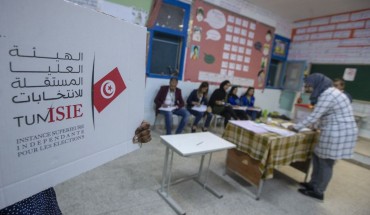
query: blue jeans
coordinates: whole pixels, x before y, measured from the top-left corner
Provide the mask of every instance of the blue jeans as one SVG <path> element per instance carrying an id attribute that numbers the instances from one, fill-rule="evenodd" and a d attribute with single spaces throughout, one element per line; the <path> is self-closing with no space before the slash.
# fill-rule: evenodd
<path id="1" fill-rule="evenodd" d="M 257 114 L 258 112 L 257 111 L 247 110 L 246 113 L 247 111 L 247 116 L 248 114 L 251 118 L 251 120 L 255 121 L 256 117 L 257 119 Z"/>
<path id="2" fill-rule="evenodd" d="M 201 112 L 190 109 L 188 109 L 188 110 L 191 114 L 195 116 L 195 119 L 193 123 L 193 126 L 197 126 L 197 125 L 204 115 L 206 115 L 206 120 L 204 126 L 206 128 L 208 128 L 212 119 L 213 115 L 212 113 L 206 112 Z"/>
<path id="3" fill-rule="evenodd" d="M 181 121 L 180 122 L 176 131 L 176 134 L 178 134 L 182 133 L 183 130 L 188 121 L 190 114 L 185 108 L 179 108 L 181 109 L 176 109 L 171 112 L 169 111 L 161 111 L 159 112 L 165 116 L 166 134 L 171 134 L 172 126 L 172 114 L 174 114 L 182 117 Z"/>

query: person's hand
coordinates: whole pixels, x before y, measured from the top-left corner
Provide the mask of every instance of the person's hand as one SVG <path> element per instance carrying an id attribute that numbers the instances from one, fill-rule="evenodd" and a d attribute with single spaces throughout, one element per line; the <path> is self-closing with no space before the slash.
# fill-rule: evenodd
<path id="1" fill-rule="evenodd" d="M 289 125 L 287 129 L 295 132 L 297 132 L 299 131 L 295 129 L 293 125 L 290 125 L 290 127 Z"/>
<path id="2" fill-rule="evenodd" d="M 216 104 L 219 105 L 224 105 L 226 103 L 222 101 L 216 101 Z"/>
<path id="3" fill-rule="evenodd" d="M 135 130 L 135 136 L 133 138 L 133 143 L 146 143 L 150 141 L 151 141 L 150 124 L 148 122 L 144 121 L 143 121 L 139 127 Z"/>
<path id="4" fill-rule="evenodd" d="M 165 108 L 169 106 L 170 105 L 162 104 L 162 108 L 163 106 Z"/>

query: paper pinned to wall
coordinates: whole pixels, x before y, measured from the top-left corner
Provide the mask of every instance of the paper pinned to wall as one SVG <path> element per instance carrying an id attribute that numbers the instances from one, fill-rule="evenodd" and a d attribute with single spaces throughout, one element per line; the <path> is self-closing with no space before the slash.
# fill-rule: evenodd
<path id="1" fill-rule="evenodd" d="M 354 81 L 357 71 L 357 69 L 355 68 L 346 68 L 343 75 L 343 79 L 346 81 Z"/>

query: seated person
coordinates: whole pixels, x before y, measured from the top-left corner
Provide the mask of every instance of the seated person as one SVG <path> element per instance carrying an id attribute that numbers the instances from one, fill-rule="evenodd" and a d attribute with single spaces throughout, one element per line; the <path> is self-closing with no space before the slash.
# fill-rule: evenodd
<path id="1" fill-rule="evenodd" d="M 233 86 L 229 92 L 228 97 L 228 103 L 233 107 L 239 107 L 241 103 L 240 104 L 240 99 L 237 94 L 238 88 L 237 86 Z M 243 110 L 234 109 L 234 111 L 238 117 L 239 119 L 244 120 L 248 120 L 248 117 L 245 111 Z"/>
<path id="2" fill-rule="evenodd" d="M 240 99 L 241 101 L 240 105 L 242 106 L 253 107 L 254 107 L 255 98 L 254 95 L 254 87 L 249 87 L 244 95 L 242 95 Z M 261 112 L 259 111 L 251 110 L 247 110 L 246 112 L 248 116 L 250 116 L 253 121 L 256 119 Z"/>
<path id="3" fill-rule="evenodd" d="M 161 86 L 160 90 L 156 96 L 154 101 L 156 105 L 156 114 L 160 113 L 164 115 L 165 117 L 166 134 L 171 134 L 172 126 L 172 114 L 174 114 L 182 117 L 175 134 L 180 134 L 183 130 L 188 121 L 190 114 L 184 107 L 184 102 L 182 96 L 181 89 L 177 88 L 178 81 L 177 78 L 171 78 L 170 81 L 169 86 Z M 158 109 L 162 107 L 177 107 L 171 111 L 160 110 Z"/>
<path id="4" fill-rule="evenodd" d="M 203 129 L 202 127 L 202 131 L 208 131 L 208 128 L 210 124 L 212 117 L 211 108 L 206 108 L 208 109 L 204 112 L 200 112 L 192 109 L 193 106 L 207 105 L 208 103 L 207 99 L 208 89 L 209 85 L 208 82 L 202 82 L 198 89 L 194 89 L 189 96 L 187 100 L 187 108 L 189 112 L 195 116 L 195 120 L 194 121 L 191 129 L 192 133 L 196 132 L 197 126 L 197 125 L 203 116 L 206 115 L 206 119 Z"/>
<path id="5" fill-rule="evenodd" d="M 221 115 L 225 118 L 224 123 L 225 128 L 228 122 L 231 118 L 238 119 L 237 115 L 236 115 L 231 106 L 226 106 L 225 104 L 226 96 L 226 92 L 227 90 L 231 85 L 230 81 L 226 80 L 221 83 L 219 88 L 214 91 L 211 96 L 209 101 L 209 105 L 212 109 L 212 113 L 216 114 Z"/>
<path id="6" fill-rule="evenodd" d="M 340 78 L 335 78 L 337 79 L 334 79 L 333 83 L 334 87 L 341 91 L 342 92 L 347 96 L 350 101 L 351 104 L 352 102 L 352 97 L 349 93 L 344 90 L 345 86 L 345 84 L 344 80 Z"/>

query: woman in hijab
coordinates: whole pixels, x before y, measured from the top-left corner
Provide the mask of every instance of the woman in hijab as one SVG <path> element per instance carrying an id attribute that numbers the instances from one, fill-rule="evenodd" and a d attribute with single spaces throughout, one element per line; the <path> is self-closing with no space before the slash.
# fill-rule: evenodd
<path id="1" fill-rule="evenodd" d="M 225 128 L 228 122 L 231 118 L 238 119 L 237 115 L 236 115 L 231 106 L 226 105 L 225 103 L 227 94 L 226 92 L 231 85 L 230 81 L 226 80 L 221 83 L 219 88 L 214 91 L 211 96 L 209 101 L 209 105 L 212 109 L 212 113 L 216 114 L 221 115 L 225 118 L 224 123 Z"/>
<path id="2" fill-rule="evenodd" d="M 332 86 L 332 81 L 327 77 L 319 73 L 315 73 L 308 76 L 305 81 L 306 87 L 312 88 L 312 93 L 310 97 L 311 103 L 315 105 L 313 112 L 305 119 L 294 126 L 290 126 L 289 130 L 298 131 L 303 128 L 314 124 L 320 120 L 320 135 L 318 144 L 315 147 L 312 158 L 313 168 L 310 183 L 299 183 L 303 188 L 298 190 L 301 194 L 320 200 L 324 200 L 324 193 L 331 179 L 334 165 L 336 160 L 341 159 L 347 159 L 353 156 L 354 147 L 357 141 L 357 135 L 358 131 L 353 114 L 352 107 L 347 97 L 337 89 Z"/>

